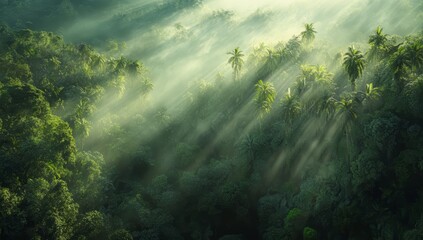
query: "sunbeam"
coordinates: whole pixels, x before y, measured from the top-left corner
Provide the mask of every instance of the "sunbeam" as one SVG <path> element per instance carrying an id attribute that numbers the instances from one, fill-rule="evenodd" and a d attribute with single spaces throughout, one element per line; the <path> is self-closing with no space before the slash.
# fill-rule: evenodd
<path id="1" fill-rule="evenodd" d="M 259 1 L 189 0 L 36 0 L 32 1 L 0 0 L 0 208 L 0 239 L 73 239 L 256 240 L 289 239 L 293 240 L 340 239 L 423 239 L 423 108 L 423 2 L 418 0 L 354 0 L 350 1 L 264 0 Z"/>

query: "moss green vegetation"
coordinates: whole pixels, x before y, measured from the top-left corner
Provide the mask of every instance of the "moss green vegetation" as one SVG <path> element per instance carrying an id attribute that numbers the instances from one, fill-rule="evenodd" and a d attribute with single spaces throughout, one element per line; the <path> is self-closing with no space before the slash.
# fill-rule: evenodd
<path id="1" fill-rule="evenodd" d="M 367 41 L 348 44 L 339 54 L 326 44 L 319 44 L 319 30 L 313 23 L 307 23 L 304 30 L 284 43 L 271 44 L 244 50 L 228 43 L 227 51 L 222 51 L 229 76 L 221 75 L 196 82 L 181 94 L 172 105 L 162 103 L 161 85 L 150 80 L 148 70 L 141 62 L 122 56 L 118 47 L 113 51 L 100 51 L 87 44 L 68 43 L 55 33 L 25 29 L 13 29 L 0 24 L 0 239 L 287 239 L 423 239 L 423 86 L 423 33 L 401 36 L 385 33 L 382 27 L 375 26 Z M 198 6 L 202 1 L 171 1 L 155 6 L 155 11 Z M 41 1 L 5 1 L 21 14 L 32 4 L 41 7 Z M 62 8 L 73 5 L 75 13 L 83 14 L 88 7 L 75 1 L 61 1 Z M 87 1 L 94 8 L 97 1 Z"/>

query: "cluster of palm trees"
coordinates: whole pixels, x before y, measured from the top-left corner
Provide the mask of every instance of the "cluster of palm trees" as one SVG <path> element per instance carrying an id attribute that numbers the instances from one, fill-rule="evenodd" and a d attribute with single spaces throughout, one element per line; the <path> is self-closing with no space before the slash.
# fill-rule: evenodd
<path id="1" fill-rule="evenodd" d="M 383 57 L 389 57 L 388 63 L 394 75 L 394 79 L 397 83 L 409 68 L 418 72 L 423 72 L 423 44 L 421 39 L 417 38 L 410 38 L 398 45 L 392 47 L 388 43 L 388 35 L 383 33 L 383 29 L 379 25 L 369 39 L 370 50 L 367 53 L 367 58 L 369 62 L 376 59 L 383 61 Z M 373 83 L 366 84 L 366 91 L 356 91 L 356 81 L 362 76 L 367 62 L 364 54 L 353 46 L 350 46 L 347 52 L 343 54 L 343 60 L 342 65 L 350 80 L 352 92 L 348 94 L 339 100 L 323 93 L 319 93 L 323 99 L 324 105 L 332 106 L 332 109 L 338 109 L 338 112 L 346 112 L 350 120 L 356 117 L 355 105 L 363 102 L 377 99 L 380 94 L 380 89 L 373 86 Z M 331 75 L 323 66 L 308 66 L 304 65 L 302 69 L 302 75 L 297 81 L 296 89 L 299 95 L 303 95 L 306 90 L 307 86 L 311 86 L 308 82 L 318 83 L 322 79 L 331 79 Z M 266 113 L 270 112 L 273 103 L 275 99 L 276 93 L 272 83 L 260 80 L 255 84 L 256 92 L 255 101 L 259 109 L 261 116 Z M 228 61 L 233 70 L 234 79 L 238 80 L 240 76 L 244 62 L 243 58 L 244 56 L 243 52 L 238 47 L 229 53 L 230 57 Z M 295 95 L 289 89 L 284 102 L 290 115 L 297 115 L 300 111 L 300 105 Z M 300 34 L 302 43 L 309 45 L 315 38 L 316 32 L 312 23 L 304 25 L 305 30 Z M 268 48 L 265 67 L 274 68 L 279 64 L 277 54 Z"/>
<path id="2" fill-rule="evenodd" d="M 379 25 L 373 34 L 369 37 L 370 50 L 367 52 L 369 61 L 375 60 L 379 60 L 383 61 L 383 58 L 389 59 L 389 65 L 393 73 L 393 79 L 396 85 L 397 91 L 401 92 L 405 84 L 404 77 L 409 69 L 414 71 L 412 72 L 423 73 L 423 41 L 419 38 L 408 37 L 405 41 L 395 45 L 391 45 L 387 44 L 389 35 L 383 33 L 383 29 Z M 344 56 L 343 66 L 347 73 L 350 79 L 353 91 L 356 91 L 356 80 L 362 75 L 366 62 L 363 53 L 352 46 L 350 46 Z"/>
<path id="3" fill-rule="evenodd" d="M 267 72 L 271 72 L 276 69 L 279 63 L 284 60 L 297 58 L 299 54 L 299 49 L 301 49 L 301 42 L 307 45 L 311 44 L 315 38 L 315 33 L 317 33 L 314 28 L 313 23 L 304 24 L 305 30 L 300 33 L 301 41 L 300 41 L 298 36 L 295 36 L 291 39 L 288 42 L 284 48 L 278 51 L 274 51 L 270 49 L 266 49 L 267 51 L 266 57 L 265 66 Z M 234 80 L 238 80 L 240 76 L 244 62 L 243 58 L 244 56 L 243 52 L 237 46 L 235 49 L 227 53 L 230 57 L 227 62 L 232 65 Z"/>

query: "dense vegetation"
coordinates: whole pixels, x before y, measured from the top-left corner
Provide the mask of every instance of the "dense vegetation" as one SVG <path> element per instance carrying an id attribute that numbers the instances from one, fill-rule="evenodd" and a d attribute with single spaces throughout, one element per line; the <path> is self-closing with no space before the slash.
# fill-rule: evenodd
<path id="1" fill-rule="evenodd" d="M 212 79 L 197 81 L 171 106 L 152 101 L 156 96 L 147 70 L 142 63 L 111 51 L 100 52 L 89 45 L 67 43 L 59 36 L 50 32 L 10 28 L 3 23 L 0 28 L 0 239 L 307 239 L 423 239 L 423 64 L 423 33 L 417 33 L 404 36 L 386 34 L 381 26 L 375 27 L 367 42 L 352 44 L 341 52 L 323 44 L 316 44 L 320 32 L 313 23 L 307 23 L 303 30 L 284 43 L 255 46 L 250 52 L 232 45 L 223 53 L 233 75 L 219 74 Z M 7 1 L 1 4 L 21 10 L 17 17 L 26 21 L 24 9 L 38 5 L 43 12 L 51 12 L 56 2 L 47 10 L 43 1 Z M 109 5 L 93 1 L 60 1 L 61 6 L 72 3 L 80 14 L 95 8 L 108 9 Z M 155 12 L 197 5 L 202 1 L 170 1 L 154 6 Z M 47 19 L 39 22 L 40 26 L 52 21 Z"/>

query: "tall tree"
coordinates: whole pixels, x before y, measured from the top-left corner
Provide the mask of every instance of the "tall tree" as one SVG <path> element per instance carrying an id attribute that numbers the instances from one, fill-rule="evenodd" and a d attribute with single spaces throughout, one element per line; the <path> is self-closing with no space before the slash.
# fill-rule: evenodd
<path id="1" fill-rule="evenodd" d="M 291 62 L 298 62 L 299 59 L 302 53 L 302 46 L 301 41 L 298 36 L 294 35 L 286 44 L 284 48 L 283 49 L 279 51 L 280 61 L 284 64 Z"/>
<path id="2" fill-rule="evenodd" d="M 357 116 L 356 104 L 355 103 L 351 96 L 341 98 L 338 102 L 337 100 L 335 103 L 337 110 L 337 116 L 338 114 L 340 121 L 341 119 L 341 127 L 343 130 L 345 135 L 346 151 L 346 159 L 350 161 L 351 149 L 353 146 L 351 136 L 351 132 L 353 123 Z"/>
<path id="3" fill-rule="evenodd" d="M 364 68 L 365 62 L 363 54 L 358 50 L 353 47 L 355 46 L 352 46 L 348 48 L 348 52 L 344 54 L 344 58 L 343 65 L 349 76 L 351 83 L 353 92 L 356 88 L 356 79 L 360 77 L 362 74 Z"/>
<path id="4" fill-rule="evenodd" d="M 288 122 L 288 123 L 292 125 L 293 121 L 295 118 L 301 111 L 301 106 L 296 96 L 291 93 L 291 89 L 289 87 L 286 94 L 285 93 L 285 98 L 281 101 L 283 114 L 284 116 L 284 120 Z"/>
<path id="5" fill-rule="evenodd" d="M 368 102 L 369 101 L 373 101 L 377 100 L 380 96 L 380 90 L 378 87 L 374 87 L 373 83 L 368 83 L 370 84 L 366 84 L 366 91 L 364 92 L 357 92 L 357 97 L 359 98 L 359 102 L 364 102 L 364 101 Z"/>
<path id="6" fill-rule="evenodd" d="M 383 31 L 383 27 L 382 29 L 379 25 L 375 30 L 374 34 L 369 37 L 369 39 L 368 43 L 369 43 L 371 47 L 369 51 L 369 59 L 374 59 L 380 57 L 383 52 L 384 48 L 385 50 L 385 46 L 387 39 L 387 34 L 384 34 Z"/>
<path id="7" fill-rule="evenodd" d="M 387 40 L 387 35 L 383 33 L 383 27 L 382 29 L 379 25 L 376 29 L 375 33 L 369 37 L 369 44 L 374 46 L 379 47 L 383 46 Z"/>
<path id="8" fill-rule="evenodd" d="M 406 74 L 411 71 L 415 71 L 418 75 L 422 73 L 423 61 L 423 38 L 409 38 L 405 42 L 400 44 L 399 48 L 397 50 L 392 56 L 390 60 L 391 68 L 394 74 L 394 79 L 398 92 L 401 92 L 405 85 L 406 84 L 405 79 Z"/>
<path id="9" fill-rule="evenodd" d="M 315 33 L 317 33 L 314 28 L 313 25 L 313 23 L 307 23 L 304 25 L 305 29 L 304 31 L 300 33 L 302 39 L 301 40 L 307 44 L 310 44 L 315 38 Z"/>
<path id="10" fill-rule="evenodd" d="M 264 82 L 260 79 L 255 86 L 256 91 L 255 102 L 257 103 L 260 113 L 261 117 L 265 114 L 270 112 L 271 108 L 276 96 L 276 92 L 274 87 L 272 83 L 268 82 Z"/>
<path id="11" fill-rule="evenodd" d="M 266 58 L 265 67 L 267 72 L 270 73 L 274 71 L 277 67 L 279 62 L 279 56 L 270 49 L 267 49 L 267 53 L 268 53 Z"/>
<path id="12" fill-rule="evenodd" d="M 394 74 L 394 81 L 396 85 L 397 92 L 401 92 L 404 86 L 405 85 L 403 76 L 406 72 L 408 64 L 408 60 L 404 50 L 402 46 L 398 49 L 398 51 L 393 54 L 390 60 L 390 66 Z"/>
<path id="13" fill-rule="evenodd" d="M 416 71 L 420 70 L 423 66 L 423 38 L 419 38 L 421 39 L 413 39 L 406 44 L 405 46 L 404 53 L 407 59 L 407 63 L 410 69 L 414 71 Z"/>
<path id="14" fill-rule="evenodd" d="M 228 54 L 232 56 L 228 59 L 228 63 L 230 63 L 234 71 L 234 80 L 237 80 L 242 69 L 242 67 L 244 63 L 243 57 L 244 55 L 240 49 L 239 51 L 239 46 L 232 51 L 227 53 Z"/>

